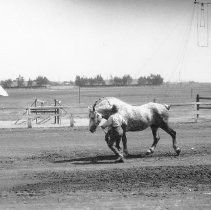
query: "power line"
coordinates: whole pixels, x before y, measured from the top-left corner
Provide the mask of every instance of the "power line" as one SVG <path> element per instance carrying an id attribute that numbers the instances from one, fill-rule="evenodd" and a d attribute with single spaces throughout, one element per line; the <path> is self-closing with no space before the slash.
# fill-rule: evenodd
<path id="1" fill-rule="evenodd" d="M 172 35 L 176 30 L 181 22 L 182 19 L 188 15 L 188 11 L 193 7 L 191 5 L 191 8 L 188 8 L 181 17 L 176 23 L 173 28 L 174 29 L 170 31 L 166 37 L 161 43 L 153 52 L 144 63 L 145 64 L 143 64 L 141 69 L 146 68 L 146 67 L 150 61 L 165 45 Z"/>
<path id="2" fill-rule="evenodd" d="M 187 35 L 184 46 L 182 57 L 181 62 L 181 66 L 179 70 L 179 82 L 181 79 L 181 70 L 183 66 L 184 61 L 186 54 L 188 46 L 189 39 L 192 26 L 194 14 L 195 8 L 195 4 L 194 4 L 192 12 L 192 14 L 189 27 L 187 34 Z"/>
<path id="3" fill-rule="evenodd" d="M 187 26 L 187 30 L 186 28 L 187 33 L 184 34 L 184 44 L 181 50 L 181 53 L 179 53 L 178 58 L 178 62 L 176 63 L 176 67 L 174 68 L 170 74 L 168 81 L 170 81 L 171 76 L 172 78 L 173 73 L 177 73 L 177 72 L 179 73 L 178 77 L 179 77 L 178 79 L 180 82 L 181 78 L 181 71 L 184 61 L 185 56 L 187 51 L 188 43 L 189 39 L 192 26 L 194 14 L 195 8 L 195 4 L 191 6 L 191 10 L 192 10 L 189 24 Z M 179 68 L 179 72 L 178 70 Z"/>

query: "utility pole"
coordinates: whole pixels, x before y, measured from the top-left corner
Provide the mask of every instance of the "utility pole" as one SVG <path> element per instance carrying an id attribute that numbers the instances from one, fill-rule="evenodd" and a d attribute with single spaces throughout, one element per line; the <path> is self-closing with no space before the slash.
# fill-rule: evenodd
<path id="1" fill-rule="evenodd" d="M 194 3 L 195 4 L 201 4 L 206 5 L 204 4 L 208 5 L 206 4 L 211 4 L 211 2 L 200 2 L 195 0 Z"/>
<path id="2" fill-rule="evenodd" d="M 200 47 L 208 47 L 209 45 L 209 22 L 208 18 L 209 14 L 208 15 L 209 11 L 208 7 L 211 3 L 211 2 L 206 2 L 194 0 L 194 5 L 197 5 L 196 10 L 197 8 L 197 45 Z"/>

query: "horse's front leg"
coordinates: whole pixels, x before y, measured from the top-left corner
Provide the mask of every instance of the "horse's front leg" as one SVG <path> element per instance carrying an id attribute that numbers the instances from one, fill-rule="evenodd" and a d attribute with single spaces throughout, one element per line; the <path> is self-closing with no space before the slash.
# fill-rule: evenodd
<path id="1" fill-rule="evenodd" d="M 153 136 L 153 143 L 150 149 L 147 150 L 146 155 L 148 155 L 154 153 L 154 151 L 158 142 L 160 139 L 160 137 L 158 133 L 157 134 L 158 128 L 157 126 L 151 126 L 151 128 Z"/>

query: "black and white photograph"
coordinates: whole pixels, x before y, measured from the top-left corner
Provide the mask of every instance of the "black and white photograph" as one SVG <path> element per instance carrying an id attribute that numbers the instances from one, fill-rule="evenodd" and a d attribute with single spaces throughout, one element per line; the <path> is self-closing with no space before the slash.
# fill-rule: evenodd
<path id="1" fill-rule="evenodd" d="M 211 210 L 211 29 L 211 0 L 0 0 L 0 210 L 140 210 L 194 210 Z"/>

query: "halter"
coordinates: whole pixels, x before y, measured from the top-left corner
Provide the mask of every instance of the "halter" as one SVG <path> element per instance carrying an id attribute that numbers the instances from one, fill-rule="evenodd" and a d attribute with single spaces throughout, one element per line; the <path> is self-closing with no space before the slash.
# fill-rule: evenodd
<path id="1" fill-rule="evenodd" d="M 95 108 L 98 103 L 104 99 L 106 99 L 109 105 L 111 106 L 111 105 L 107 97 L 101 97 L 103 98 L 98 98 L 100 99 L 96 100 L 93 106 L 93 110 L 95 113 Z M 102 129 L 105 134 L 107 134 L 107 132 L 103 129 Z M 103 116 L 102 115 L 102 117 L 103 117 Z"/>

